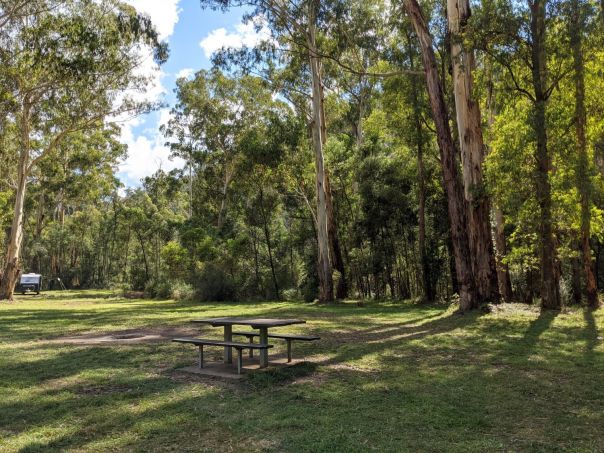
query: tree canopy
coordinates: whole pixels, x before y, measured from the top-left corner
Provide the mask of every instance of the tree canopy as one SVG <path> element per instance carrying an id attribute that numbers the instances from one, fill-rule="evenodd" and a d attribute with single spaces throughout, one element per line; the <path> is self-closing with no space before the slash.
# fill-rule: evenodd
<path id="1" fill-rule="evenodd" d="M 28 2 L 0 1 L 0 221 L 4 248 L 0 297 L 10 297 L 20 270 L 38 271 L 74 287 L 124 287 L 159 297 L 196 297 L 207 300 L 250 299 L 296 299 L 329 301 L 345 297 L 459 301 L 461 310 L 475 309 L 484 303 L 522 301 L 556 309 L 575 302 L 597 307 L 604 282 L 604 122 L 602 113 L 604 17 L 601 5 L 590 0 L 470 1 L 466 0 L 381 2 L 329 0 L 202 0 L 199 7 L 225 10 L 245 5 L 247 17 L 265 37 L 253 48 L 223 49 L 214 54 L 213 67 L 177 81 L 171 117 L 161 130 L 173 156 L 184 160 L 185 168 L 158 172 L 141 181 L 140 187 L 120 191 L 115 166 L 128 151 L 119 141 L 118 116 L 146 112 L 154 106 L 137 100 L 149 81 L 137 71 L 145 47 L 161 65 L 168 53 L 149 19 L 118 0 L 37 0 Z"/>

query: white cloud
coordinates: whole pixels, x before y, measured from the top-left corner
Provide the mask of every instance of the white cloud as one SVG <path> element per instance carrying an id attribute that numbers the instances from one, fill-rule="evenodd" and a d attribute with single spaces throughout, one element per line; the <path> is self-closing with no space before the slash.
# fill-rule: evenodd
<path id="1" fill-rule="evenodd" d="M 149 15 L 159 34 L 161 40 L 164 40 L 168 38 L 173 34 L 174 28 L 179 18 L 180 9 L 178 6 L 180 0 L 126 0 L 126 2 L 135 7 L 140 12 Z"/>
<path id="2" fill-rule="evenodd" d="M 165 140 L 159 129 L 160 125 L 169 117 L 169 109 L 163 109 L 157 114 L 149 115 L 127 119 L 122 118 L 121 127 L 121 142 L 128 146 L 128 156 L 119 166 L 118 170 L 122 181 L 126 186 L 131 187 L 139 185 L 141 179 L 154 173 L 160 168 L 167 171 L 184 166 L 184 162 L 180 159 L 169 160 L 170 150 L 165 145 Z M 180 0 L 125 0 L 131 5 L 135 7 L 139 12 L 148 14 L 156 28 L 161 40 L 168 40 L 173 33 L 179 18 L 180 9 L 178 5 Z M 136 74 L 145 76 L 149 78 L 149 83 L 145 91 L 141 93 L 131 91 L 125 94 L 138 101 L 158 102 L 167 91 L 162 80 L 166 74 L 158 67 L 154 60 L 150 49 L 141 49 L 143 60 Z M 140 126 L 148 126 L 140 133 Z"/>
<path id="3" fill-rule="evenodd" d="M 176 73 L 176 77 L 177 79 L 182 78 L 189 79 L 195 72 L 195 70 L 191 68 L 184 68 L 182 69 Z"/>
<path id="4" fill-rule="evenodd" d="M 258 32 L 252 22 L 237 24 L 235 30 L 231 32 L 224 28 L 219 28 L 212 31 L 201 41 L 199 45 L 203 50 L 206 57 L 210 58 L 212 54 L 223 47 L 232 48 L 253 47 L 262 41 L 270 39 L 270 30 L 264 25 Z"/>
<path id="5" fill-rule="evenodd" d="M 167 109 L 161 109 L 158 116 L 157 127 L 153 131 L 152 136 L 140 135 L 135 135 L 132 129 L 144 123 L 138 118 L 134 119 L 128 122 L 123 126 L 121 139 L 128 147 L 128 158 L 120 164 L 119 169 L 123 181 L 129 186 L 137 185 L 141 179 L 154 173 L 160 168 L 165 171 L 169 171 L 175 168 L 182 168 L 186 162 L 179 158 L 170 159 L 170 150 L 165 144 L 165 140 L 159 131 L 159 125 L 164 124 L 170 117 L 170 111 Z"/>

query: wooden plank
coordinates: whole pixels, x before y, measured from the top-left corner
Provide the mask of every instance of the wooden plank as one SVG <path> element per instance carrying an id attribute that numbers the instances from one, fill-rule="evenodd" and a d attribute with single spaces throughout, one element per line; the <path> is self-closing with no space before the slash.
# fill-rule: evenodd
<path id="1" fill-rule="evenodd" d="M 220 318 L 212 318 L 191 320 L 194 323 L 209 324 L 216 327 L 219 326 L 246 325 L 253 328 L 286 326 L 296 324 L 303 324 L 307 322 L 300 319 L 286 319 L 264 318 L 253 318 L 231 317 L 224 317 Z"/>
<path id="2" fill-rule="evenodd" d="M 176 338 L 171 340 L 174 342 L 194 344 L 195 345 L 223 346 L 233 347 L 245 349 L 247 348 L 260 349 L 258 350 L 272 348 L 274 345 L 266 344 L 254 344 L 235 342 L 227 342 L 219 340 L 215 340 L 192 338 Z"/>
<path id="3" fill-rule="evenodd" d="M 287 340 L 312 341 L 316 340 L 320 340 L 320 336 L 306 335 L 284 334 L 268 334 L 268 338 L 282 339 Z M 231 332 L 235 335 L 240 335 L 248 337 L 259 337 L 261 334 L 254 332 Z"/>

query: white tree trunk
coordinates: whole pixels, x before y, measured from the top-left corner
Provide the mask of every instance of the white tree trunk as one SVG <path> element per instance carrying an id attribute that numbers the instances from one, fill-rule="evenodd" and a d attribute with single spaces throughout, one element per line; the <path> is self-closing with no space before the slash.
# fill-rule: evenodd
<path id="1" fill-rule="evenodd" d="M 327 208 L 327 196 L 325 188 L 325 172 L 323 150 L 323 121 L 321 97 L 322 93 L 321 83 L 321 63 L 316 51 L 316 30 L 315 23 L 317 6 L 314 0 L 309 0 L 309 24 L 307 38 L 310 68 L 312 76 L 312 140 L 315 153 L 315 161 L 317 196 L 317 228 L 318 250 L 318 270 L 320 284 L 319 295 L 319 301 L 332 301 L 334 297 L 331 264 L 329 253 L 329 242 Z"/>
<path id="2" fill-rule="evenodd" d="M 451 36 L 451 54 L 453 70 L 453 83 L 457 123 L 460 146 L 465 199 L 468 204 L 468 229 L 473 271 L 479 296 L 483 300 L 498 300 L 498 292 L 496 270 L 490 226 L 490 211 L 489 200 L 484 191 L 482 166 L 485 157 L 479 104 L 474 100 L 472 72 L 474 65 L 474 52 L 463 45 L 463 28 L 470 16 L 470 7 L 469 0 L 447 0 L 448 25 Z"/>
<path id="3" fill-rule="evenodd" d="M 8 299 L 12 300 L 14 291 L 20 272 L 20 255 L 23 236 L 24 202 L 26 190 L 29 155 L 29 149 L 22 149 L 19 160 L 18 179 L 18 184 L 16 190 L 13 214 L 13 218 L 6 256 L 4 269 L 0 285 L 0 300 Z"/>

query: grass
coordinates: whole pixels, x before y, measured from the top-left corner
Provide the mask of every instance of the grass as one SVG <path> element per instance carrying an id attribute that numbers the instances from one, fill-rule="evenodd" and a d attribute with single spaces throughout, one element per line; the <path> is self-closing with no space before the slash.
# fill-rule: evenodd
<path id="1" fill-rule="evenodd" d="M 531 307 L 511 305 L 489 314 L 456 315 L 445 307 L 386 303 L 319 305 L 286 302 L 201 304 L 188 302 L 128 300 L 103 292 L 56 292 L 38 297 L 22 297 L 12 304 L 0 304 L 0 452 L 99 451 L 291 451 L 300 452 L 403 451 L 604 451 L 604 313 L 575 309 L 541 314 Z M 184 374 L 176 369 L 195 363 L 194 349 L 171 343 L 102 346 L 63 344 L 54 340 L 67 335 L 166 326 L 182 327 L 194 316 L 256 315 L 305 318 L 309 324 L 287 328 L 283 331 L 317 333 L 323 338 L 319 343 L 294 345 L 294 355 L 304 355 L 313 362 L 285 370 L 268 370 L 236 383 Z"/>

